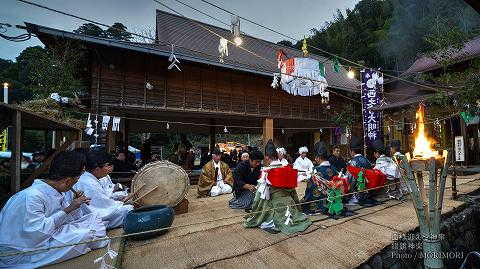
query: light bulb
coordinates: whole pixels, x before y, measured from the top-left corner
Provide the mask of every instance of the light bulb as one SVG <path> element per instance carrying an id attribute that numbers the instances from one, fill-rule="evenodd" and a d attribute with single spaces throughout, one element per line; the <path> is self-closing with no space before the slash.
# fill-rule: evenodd
<path id="1" fill-rule="evenodd" d="M 236 46 L 241 46 L 243 42 L 242 38 L 240 36 L 236 36 L 235 38 L 234 36 L 233 42 L 234 42 Z"/>
<path id="2" fill-rule="evenodd" d="M 347 77 L 350 79 L 354 79 L 355 75 L 354 71 L 351 69 L 350 69 L 347 74 Z"/>

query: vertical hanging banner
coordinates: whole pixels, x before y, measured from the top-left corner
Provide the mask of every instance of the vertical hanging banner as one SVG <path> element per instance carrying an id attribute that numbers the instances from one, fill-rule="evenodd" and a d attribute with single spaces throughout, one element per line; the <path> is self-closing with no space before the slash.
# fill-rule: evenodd
<path id="1" fill-rule="evenodd" d="M 7 129 L 4 129 L 3 132 L 0 133 L 0 151 L 7 151 L 8 147 L 8 133 Z"/>
<path id="2" fill-rule="evenodd" d="M 373 69 L 365 69 L 361 71 L 361 83 L 362 109 L 364 137 L 365 145 L 367 146 L 371 146 L 373 141 L 379 139 L 383 139 L 382 114 L 380 111 L 371 111 L 370 109 L 381 104 L 383 96 L 383 74 Z"/>

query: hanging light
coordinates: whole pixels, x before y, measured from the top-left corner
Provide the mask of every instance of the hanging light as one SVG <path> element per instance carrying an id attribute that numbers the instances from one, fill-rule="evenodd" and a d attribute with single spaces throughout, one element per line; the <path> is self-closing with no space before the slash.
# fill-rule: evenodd
<path id="1" fill-rule="evenodd" d="M 227 126 L 224 126 L 224 133 L 228 133 L 228 131 Z"/>
<path id="2" fill-rule="evenodd" d="M 347 74 L 347 76 L 349 79 L 353 79 L 355 78 L 355 74 L 352 68 L 350 68 Z"/>
<path id="3" fill-rule="evenodd" d="M 236 46 L 241 46 L 243 42 L 240 31 L 240 18 L 237 16 L 233 16 L 232 19 L 231 24 L 233 37 L 233 41 Z"/>
<path id="4" fill-rule="evenodd" d="M 169 130 L 170 128 L 170 126 L 168 122 L 166 124 L 166 129 Z"/>
<path id="5" fill-rule="evenodd" d="M 285 134 L 285 130 L 283 129 L 281 129 L 281 133 L 284 134 Z"/>

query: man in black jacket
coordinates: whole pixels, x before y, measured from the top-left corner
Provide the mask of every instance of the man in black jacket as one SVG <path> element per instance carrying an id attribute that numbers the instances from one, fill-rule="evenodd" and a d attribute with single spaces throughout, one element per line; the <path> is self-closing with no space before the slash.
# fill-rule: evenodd
<path id="1" fill-rule="evenodd" d="M 332 150 L 332 154 L 328 159 L 328 160 L 332 167 L 333 167 L 339 172 L 343 170 L 344 173 L 346 170 L 347 165 L 345 160 L 342 158 L 341 153 L 340 147 L 337 145 L 338 146 L 334 146 Z"/>
<path id="2" fill-rule="evenodd" d="M 234 198 L 229 201 L 230 208 L 237 209 L 250 209 L 255 196 L 257 181 L 259 179 L 261 172 L 261 163 L 264 157 L 260 151 L 256 150 L 251 152 L 250 153 L 250 160 L 240 162 L 233 172 L 234 185 L 233 183 Z"/>

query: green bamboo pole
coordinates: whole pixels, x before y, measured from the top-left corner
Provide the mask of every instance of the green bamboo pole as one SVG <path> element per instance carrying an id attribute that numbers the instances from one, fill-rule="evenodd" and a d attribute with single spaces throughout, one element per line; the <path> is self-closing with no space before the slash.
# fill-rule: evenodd
<path id="1" fill-rule="evenodd" d="M 424 261 L 425 268 L 443 268 L 443 261 L 440 255 L 441 253 L 441 245 L 439 237 L 439 229 L 440 215 L 436 213 L 438 209 L 437 204 L 437 169 L 436 162 L 435 158 L 430 158 L 427 162 L 427 167 L 426 167 L 429 172 L 429 220 L 429 232 L 427 237 L 423 237 L 423 241 Z"/>

